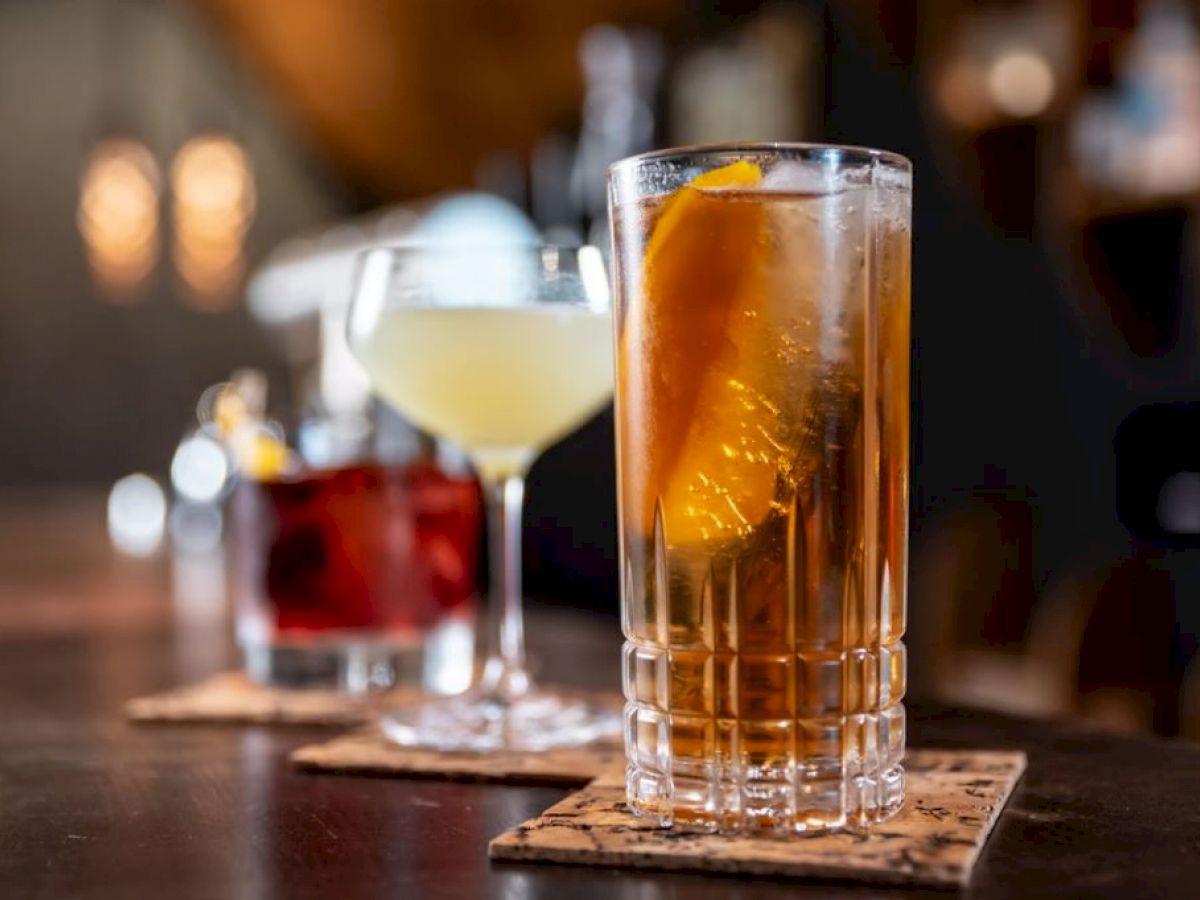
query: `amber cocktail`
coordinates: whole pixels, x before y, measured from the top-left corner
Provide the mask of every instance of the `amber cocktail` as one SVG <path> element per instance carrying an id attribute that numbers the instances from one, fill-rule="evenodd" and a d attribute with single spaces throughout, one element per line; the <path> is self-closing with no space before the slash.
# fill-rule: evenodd
<path id="1" fill-rule="evenodd" d="M 911 169 L 907 159 L 876 150 L 800 145 L 754 145 L 651 154 L 619 162 L 610 173 L 617 297 L 617 407 L 628 798 L 635 810 L 666 823 L 687 823 L 715 829 L 805 831 L 878 822 L 898 810 L 903 800 L 906 567 L 908 495 Z"/>

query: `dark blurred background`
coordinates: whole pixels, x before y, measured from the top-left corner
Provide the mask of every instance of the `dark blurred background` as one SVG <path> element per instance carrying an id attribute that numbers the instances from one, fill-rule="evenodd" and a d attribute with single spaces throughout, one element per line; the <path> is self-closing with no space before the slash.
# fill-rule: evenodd
<path id="1" fill-rule="evenodd" d="M 896 149 L 914 160 L 914 470 L 910 642 L 914 685 L 952 698 L 1026 712 L 1082 714 L 1115 728 L 1200 735 L 1200 602 L 1200 365 L 1195 218 L 1200 188 L 1200 4 L 1169 0 L 1002 2 L 626 0 L 1 0 L 0 30 L 0 482 L 13 490 L 54 483 L 106 488 L 135 470 L 163 480 L 202 391 L 241 366 L 262 370 L 272 387 L 270 407 L 284 421 L 334 386 L 296 373 L 330 348 L 307 319 L 339 282 L 331 258 L 412 227 L 442 198 L 467 191 L 501 196 L 552 239 L 604 240 L 604 168 L 612 159 L 656 146 L 737 139 L 837 141 Z M 554 603 L 616 609 L 612 416 L 607 413 L 545 455 L 531 475 L 526 521 L 527 589 Z M 313 273 L 286 264 L 323 254 L 326 265 Z"/>

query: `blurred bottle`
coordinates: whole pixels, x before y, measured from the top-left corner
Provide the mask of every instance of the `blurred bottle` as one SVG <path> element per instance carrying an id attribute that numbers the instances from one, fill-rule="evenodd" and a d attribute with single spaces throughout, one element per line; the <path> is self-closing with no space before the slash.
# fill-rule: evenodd
<path id="1" fill-rule="evenodd" d="M 607 167 L 617 160 L 652 148 L 656 130 L 656 101 L 665 57 L 660 37 L 650 30 L 599 24 L 588 28 L 580 38 L 578 57 L 585 90 L 577 136 L 565 131 L 551 131 L 536 142 L 530 160 L 529 199 L 531 213 L 546 242 L 568 245 L 588 243 L 607 251 L 608 239 L 607 200 Z"/>
<path id="2" fill-rule="evenodd" d="M 676 145 L 758 141 L 813 140 L 817 121 L 820 86 L 817 80 L 822 54 L 820 24 L 812 15 L 798 9 L 770 8 L 752 15 L 733 29 L 721 28 L 713 38 L 689 47 L 679 58 L 669 78 L 670 143 Z"/>

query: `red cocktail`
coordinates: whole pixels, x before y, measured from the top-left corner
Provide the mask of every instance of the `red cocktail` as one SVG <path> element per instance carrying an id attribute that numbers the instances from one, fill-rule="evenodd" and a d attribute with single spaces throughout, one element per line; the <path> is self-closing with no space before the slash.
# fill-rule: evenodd
<path id="1" fill-rule="evenodd" d="M 450 477 L 429 462 L 399 467 L 368 465 L 317 471 L 266 481 L 244 481 L 235 493 L 233 513 L 240 638 L 251 674 L 263 680 L 286 683 L 338 680 L 346 687 L 363 680 L 385 683 L 395 678 L 379 671 L 381 661 L 394 668 L 394 654 L 419 653 L 429 633 L 456 619 L 468 629 L 477 582 L 482 515 L 480 491 L 474 479 Z M 371 669 L 370 673 L 348 674 L 346 669 Z"/>

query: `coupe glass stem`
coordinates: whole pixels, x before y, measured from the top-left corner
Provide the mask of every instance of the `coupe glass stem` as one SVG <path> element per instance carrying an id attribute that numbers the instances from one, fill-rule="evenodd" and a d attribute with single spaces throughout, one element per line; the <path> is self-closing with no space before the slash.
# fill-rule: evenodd
<path id="1" fill-rule="evenodd" d="M 525 483 L 523 473 L 503 476 L 486 476 L 482 479 L 488 518 L 490 589 L 487 644 L 488 654 L 484 664 L 479 690 L 490 701 L 505 705 L 528 694 L 531 681 L 525 668 L 522 592 L 522 512 Z"/>

